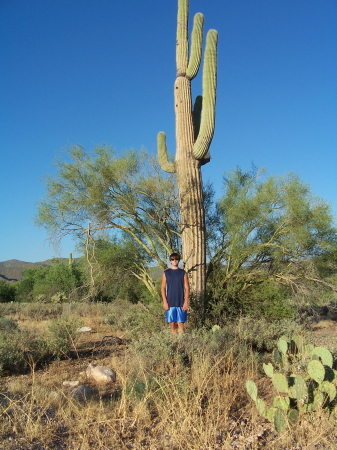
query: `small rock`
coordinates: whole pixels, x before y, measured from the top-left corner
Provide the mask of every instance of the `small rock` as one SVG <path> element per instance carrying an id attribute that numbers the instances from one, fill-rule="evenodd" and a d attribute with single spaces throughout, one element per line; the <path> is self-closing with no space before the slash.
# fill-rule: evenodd
<path id="1" fill-rule="evenodd" d="M 65 381 L 62 383 L 64 387 L 74 388 L 78 386 L 79 385 L 79 381 L 78 380 L 76 381 Z"/>
<path id="2" fill-rule="evenodd" d="M 77 330 L 77 332 L 83 332 L 81 333 L 85 332 L 88 332 L 92 330 L 92 329 L 91 327 L 87 327 L 83 326 L 85 327 L 79 327 Z"/>
<path id="3" fill-rule="evenodd" d="M 80 385 L 72 390 L 71 393 L 72 398 L 80 402 L 84 402 L 88 400 L 93 397 L 94 393 L 94 392 L 89 386 L 85 385 Z"/>
<path id="4" fill-rule="evenodd" d="M 100 382 L 115 382 L 116 380 L 116 373 L 112 369 L 102 366 L 98 366 L 91 364 L 89 364 L 87 370 L 86 369 L 86 374 L 89 378 L 93 378 L 95 381 Z"/>

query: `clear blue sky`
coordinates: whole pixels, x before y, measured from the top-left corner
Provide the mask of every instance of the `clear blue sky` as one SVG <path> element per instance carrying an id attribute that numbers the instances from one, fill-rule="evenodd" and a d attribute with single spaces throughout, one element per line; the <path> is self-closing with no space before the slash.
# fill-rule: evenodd
<path id="1" fill-rule="evenodd" d="M 15 259 L 36 262 L 58 255 L 47 241 L 45 232 L 33 225 L 36 203 L 44 194 L 43 174 L 54 173 L 52 164 L 56 155 L 67 147 L 78 143 L 90 151 L 98 144 L 109 144 L 117 150 L 143 147 L 156 153 L 156 136 L 159 131 L 166 131 L 169 150 L 174 153 L 174 130 L 173 85 L 175 78 L 175 43 L 177 2 L 173 0 L 118 1 L 114 0 L 0 0 L 1 70 L 0 97 L 0 190 L 1 194 L 0 261 Z M 257 167 L 266 166 L 268 174 L 284 174 L 293 170 L 312 187 L 313 192 L 332 204 L 335 215 L 337 211 L 337 0 L 190 0 L 190 24 L 193 15 L 200 10 L 205 16 L 205 31 L 213 27 L 219 31 L 217 112 L 215 134 L 211 149 L 212 161 L 203 168 L 204 178 L 212 180 L 217 190 L 221 187 L 223 174 L 238 165 L 247 170 L 253 161 Z M 66 257 L 76 244 L 70 239 L 63 242 L 60 255 Z M 201 94 L 201 74 L 193 84 L 193 95 Z"/>

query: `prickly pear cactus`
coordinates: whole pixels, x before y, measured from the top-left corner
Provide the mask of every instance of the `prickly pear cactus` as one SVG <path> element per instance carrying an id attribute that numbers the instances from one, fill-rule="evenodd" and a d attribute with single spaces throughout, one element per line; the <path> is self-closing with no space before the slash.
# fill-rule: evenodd
<path id="1" fill-rule="evenodd" d="M 272 354 L 272 358 L 275 364 L 286 372 L 292 363 L 307 360 L 305 373 L 301 374 L 291 373 L 277 373 L 272 363 L 263 364 L 263 370 L 270 379 L 277 394 L 274 398 L 272 406 L 268 408 L 264 400 L 258 397 L 257 385 L 249 379 L 246 384 L 247 391 L 254 402 L 259 413 L 273 424 L 277 432 L 281 432 L 287 428 L 297 423 L 303 414 L 310 413 L 326 408 L 330 411 L 337 394 L 335 385 L 337 381 L 337 372 L 332 369 L 333 363 L 333 358 L 330 352 L 322 347 L 314 347 L 310 345 L 305 345 L 302 337 L 295 336 L 290 340 L 282 336 L 277 343 L 277 347 Z M 337 406 L 332 410 L 332 414 L 337 415 Z"/>
<path id="2" fill-rule="evenodd" d="M 205 231 L 205 219 L 201 172 L 200 167 L 210 161 L 209 148 L 214 134 L 217 68 L 217 42 L 218 36 L 216 30 L 210 30 L 207 35 L 204 59 L 202 85 L 203 83 L 203 97 L 198 96 L 192 111 L 192 103 L 191 82 L 197 74 L 201 63 L 203 28 L 204 16 L 199 13 L 195 14 L 191 40 L 191 50 L 189 54 L 188 29 L 188 0 L 178 0 L 177 40 L 176 53 L 177 76 L 174 87 L 175 99 L 176 127 L 176 152 L 174 161 L 168 157 L 165 132 L 158 133 L 158 161 L 163 170 L 171 173 L 176 172 L 179 195 L 183 261 L 190 278 L 191 288 L 196 297 L 204 298 L 206 286 L 206 254 Z"/>

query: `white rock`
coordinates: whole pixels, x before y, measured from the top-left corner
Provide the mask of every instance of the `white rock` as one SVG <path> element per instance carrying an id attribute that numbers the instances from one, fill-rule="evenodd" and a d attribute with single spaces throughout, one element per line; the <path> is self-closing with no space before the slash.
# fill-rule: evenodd
<path id="1" fill-rule="evenodd" d="M 88 332 L 92 330 L 92 328 L 90 327 L 79 327 L 77 330 L 77 332 Z"/>
<path id="2" fill-rule="evenodd" d="M 91 364 L 89 364 L 87 370 L 86 369 L 86 374 L 89 378 L 93 378 L 95 381 L 100 382 L 112 382 L 116 381 L 116 373 L 112 369 L 102 366 L 98 366 Z"/>
<path id="3" fill-rule="evenodd" d="M 64 387 L 74 388 L 78 386 L 79 385 L 79 381 L 78 380 L 76 381 L 65 381 L 62 383 Z"/>

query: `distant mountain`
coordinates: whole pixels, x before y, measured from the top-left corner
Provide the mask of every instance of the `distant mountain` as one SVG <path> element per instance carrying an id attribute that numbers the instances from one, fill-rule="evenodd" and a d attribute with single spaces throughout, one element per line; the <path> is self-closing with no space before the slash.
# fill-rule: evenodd
<path id="1" fill-rule="evenodd" d="M 19 281 L 22 279 L 22 274 L 24 269 L 31 268 L 35 268 L 44 267 L 50 265 L 52 265 L 52 261 L 48 260 L 43 262 L 38 262 L 34 263 L 21 261 L 19 260 L 14 259 L 0 262 L 0 279 L 10 282 Z M 62 260 L 66 260 L 63 257 Z"/>

